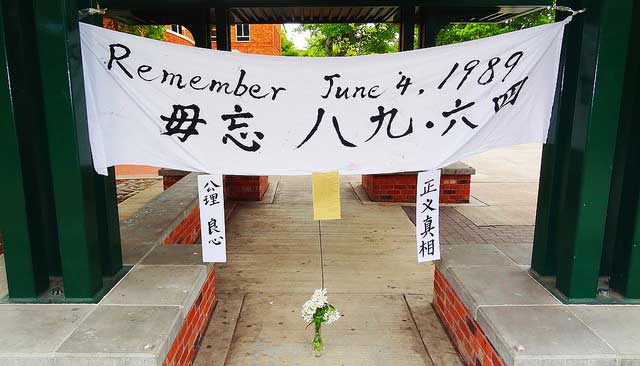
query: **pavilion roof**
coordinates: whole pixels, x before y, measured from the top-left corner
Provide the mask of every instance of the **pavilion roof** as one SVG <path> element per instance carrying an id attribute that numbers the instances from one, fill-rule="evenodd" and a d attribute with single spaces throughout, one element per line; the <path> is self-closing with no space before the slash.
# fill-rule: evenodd
<path id="1" fill-rule="evenodd" d="M 448 22 L 500 22 L 526 14 L 550 5 L 552 0 L 417 0 L 410 3 L 402 0 L 394 0 L 383 2 L 378 0 L 362 1 L 310 0 L 227 0 L 222 4 L 213 0 L 107 0 L 100 3 L 111 11 L 109 15 L 127 23 L 142 24 L 178 24 L 193 17 L 195 13 L 205 8 L 209 9 L 214 20 L 216 7 L 224 6 L 229 9 L 230 20 L 232 24 L 243 23 L 266 24 L 299 23 L 367 23 L 400 22 L 400 7 L 404 5 L 414 6 L 416 23 L 427 12 L 435 12 L 440 20 Z"/>

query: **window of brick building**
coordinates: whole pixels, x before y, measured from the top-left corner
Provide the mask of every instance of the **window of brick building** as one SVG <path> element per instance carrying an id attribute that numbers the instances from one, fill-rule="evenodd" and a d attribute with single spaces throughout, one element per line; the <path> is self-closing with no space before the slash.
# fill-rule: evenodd
<path id="1" fill-rule="evenodd" d="M 250 28 L 249 24 L 237 24 L 236 27 L 236 41 L 239 42 L 246 42 L 250 41 Z"/>
<path id="2" fill-rule="evenodd" d="M 217 37 L 216 25 L 211 25 L 210 30 L 211 41 L 216 41 Z"/>
<path id="3" fill-rule="evenodd" d="M 176 24 L 172 24 L 171 27 L 171 31 L 176 33 L 179 34 L 183 34 L 183 26 Z"/>

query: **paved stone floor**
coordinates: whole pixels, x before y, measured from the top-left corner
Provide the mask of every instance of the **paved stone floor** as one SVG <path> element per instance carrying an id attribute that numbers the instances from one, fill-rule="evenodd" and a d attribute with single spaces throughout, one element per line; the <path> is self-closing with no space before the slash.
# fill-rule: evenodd
<path id="1" fill-rule="evenodd" d="M 317 222 L 312 219 L 310 178 L 306 177 L 271 177 L 271 204 L 257 203 L 238 204 L 227 227 L 229 259 L 227 264 L 218 266 L 217 286 L 219 301 L 196 360 L 196 366 L 242 365 L 462 365 L 431 306 L 433 275 L 433 265 L 415 263 L 414 226 L 400 205 L 364 205 L 354 193 L 353 186 L 359 183 L 359 176 L 342 178 L 342 220 Z M 466 160 L 479 172 L 473 179 L 472 189 L 475 205 L 444 208 L 441 223 L 443 243 L 494 243 L 514 260 L 526 263 L 532 237 L 540 151 L 537 145 L 525 145 L 506 149 L 497 150 Z M 312 358 L 310 347 L 312 332 L 300 318 L 300 307 L 314 289 L 323 286 L 329 288 L 329 299 L 345 314 L 341 320 L 323 330 L 326 346 L 324 358 Z M 138 204 L 142 204 L 161 191 L 161 184 L 155 183 L 127 199 L 121 207 L 121 216 L 126 217 Z M 0 296 L 6 295 L 3 255 L 0 255 Z"/>
<path id="2" fill-rule="evenodd" d="M 195 362 L 195 366 L 236 365 L 462 365 L 431 306 L 433 274 L 432 264 L 416 264 L 414 226 L 400 205 L 363 205 L 352 188 L 359 184 L 359 176 L 342 177 L 341 192 L 342 220 L 317 222 L 312 219 L 310 178 L 306 177 L 272 177 L 270 183 L 277 186 L 272 204 L 250 203 L 238 204 L 227 226 L 228 244 L 228 263 L 217 266 L 217 286 L 219 301 Z M 441 224 L 443 243 L 485 244 L 489 242 L 503 245 L 514 259 L 526 262 L 532 240 L 540 153 L 538 145 L 524 145 L 477 156 L 467 161 L 479 171 L 471 186 L 477 210 L 468 210 L 469 206 L 444 207 Z M 324 357 L 312 358 L 310 346 L 312 332 L 300 318 L 300 308 L 314 289 L 323 286 L 329 289 L 329 298 L 345 315 L 339 321 L 323 330 L 327 348 Z"/>
<path id="3" fill-rule="evenodd" d="M 162 181 L 161 177 L 153 178 L 120 178 L 120 177 L 116 179 L 117 197 L 118 203 L 121 203 L 126 200 L 134 196 L 152 186 L 156 185 L 157 187 L 159 181 L 162 188 Z"/>
<path id="4" fill-rule="evenodd" d="M 204 337 L 195 365 L 203 365 L 461 365 L 457 355 L 431 307 L 433 268 L 432 264 L 418 265 L 415 260 L 414 227 L 400 206 L 364 206 L 356 197 L 347 178 L 341 184 L 342 220 L 317 222 L 312 219 L 310 178 L 306 177 L 271 178 L 271 184 L 278 184 L 273 204 L 238 204 L 227 226 L 228 244 L 228 263 L 217 267 L 216 285 L 220 301 Z M 329 291 L 329 300 L 345 314 L 339 321 L 323 330 L 326 343 L 326 354 L 318 360 L 312 356 L 310 345 L 313 334 L 300 317 L 300 307 L 310 296 L 313 290 L 324 285 Z"/>

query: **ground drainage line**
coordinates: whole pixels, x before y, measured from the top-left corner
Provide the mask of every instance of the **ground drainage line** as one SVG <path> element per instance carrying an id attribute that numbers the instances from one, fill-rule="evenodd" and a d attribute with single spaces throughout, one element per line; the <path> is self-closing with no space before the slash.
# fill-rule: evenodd
<path id="1" fill-rule="evenodd" d="M 226 351 L 223 366 L 227 364 L 230 353 L 231 347 L 233 346 L 235 335 L 237 330 L 238 324 L 240 320 L 246 296 L 246 293 L 243 293 L 243 296 L 241 302 L 236 320 L 232 334 L 230 339 L 229 346 Z"/>
<path id="2" fill-rule="evenodd" d="M 423 337 L 416 321 L 411 308 L 406 297 L 406 294 L 403 293 L 402 295 L 406 306 L 408 310 L 415 327 L 416 330 L 419 336 L 424 349 L 431 362 L 432 365 L 436 365 L 427 347 Z"/>

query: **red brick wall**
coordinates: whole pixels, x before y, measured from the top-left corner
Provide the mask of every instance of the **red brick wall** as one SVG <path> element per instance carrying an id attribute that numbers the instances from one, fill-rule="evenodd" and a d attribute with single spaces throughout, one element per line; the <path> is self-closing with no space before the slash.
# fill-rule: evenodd
<path id="1" fill-rule="evenodd" d="M 266 192 L 268 187 L 268 176 L 235 176 L 229 175 L 224 177 L 224 189 L 225 199 L 236 201 L 260 201 Z"/>
<path id="2" fill-rule="evenodd" d="M 204 284 L 198 297 L 189 311 L 181 328 L 163 364 L 165 366 L 191 366 L 204 333 L 213 312 L 216 301 L 215 280 L 215 270 L 212 268 Z"/>
<path id="3" fill-rule="evenodd" d="M 165 191 L 170 187 L 185 177 L 183 176 L 163 176 L 163 188 Z"/>
<path id="4" fill-rule="evenodd" d="M 179 36 L 173 32 L 171 32 L 171 26 L 167 24 L 165 34 L 164 32 L 165 41 L 172 43 L 191 46 L 195 46 L 195 42 L 193 41 L 193 37 L 191 33 L 187 28 L 183 27 L 182 35 L 188 38 L 188 39 Z"/>
<path id="5" fill-rule="evenodd" d="M 281 55 L 281 24 L 250 24 L 250 40 L 247 42 L 236 42 L 236 26 L 231 26 L 231 39 L 232 50 L 236 50 L 244 53 L 270 55 Z M 216 43 L 215 40 L 212 44 L 212 48 L 216 50 Z"/>
<path id="6" fill-rule="evenodd" d="M 416 194 L 416 184 L 417 174 L 384 174 L 380 175 L 362 175 L 362 185 L 372 201 L 381 202 L 406 202 L 410 203 L 415 202 Z M 470 189 L 471 175 L 452 175 L 444 174 L 441 177 L 440 192 L 440 203 L 468 203 L 470 198 Z"/>
<path id="7" fill-rule="evenodd" d="M 447 174 L 441 176 L 440 193 L 440 202 L 445 203 L 468 203 L 470 198 L 470 193 L 471 175 L 445 175 Z"/>
<path id="8" fill-rule="evenodd" d="M 164 240 L 164 244 L 194 244 L 200 236 L 200 224 L 199 207 L 197 204 L 192 210 L 173 230 Z"/>
<path id="9" fill-rule="evenodd" d="M 436 313 L 440 319 L 450 337 L 464 361 L 465 365 L 484 366 L 503 366 L 504 363 L 486 337 L 479 325 L 473 318 L 451 286 L 436 267 L 435 273 L 433 302 Z"/>

